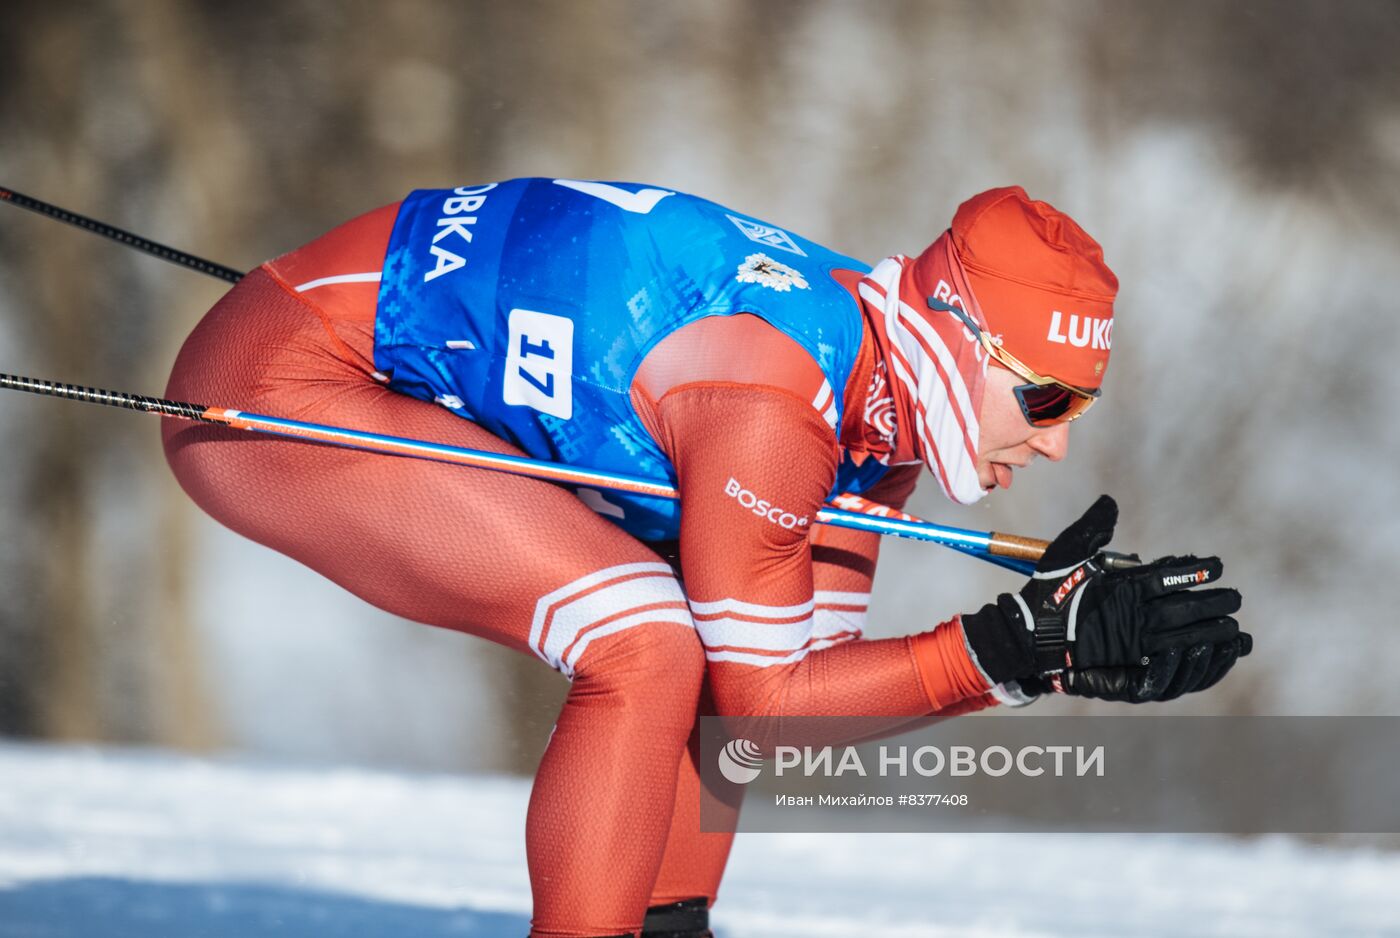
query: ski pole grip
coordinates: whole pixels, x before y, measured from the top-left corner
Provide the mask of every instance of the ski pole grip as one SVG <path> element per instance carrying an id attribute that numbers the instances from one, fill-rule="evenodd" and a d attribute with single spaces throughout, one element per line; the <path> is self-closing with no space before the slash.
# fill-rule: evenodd
<path id="1" fill-rule="evenodd" d="M 1048 541 L 1011 534 L 991 532 L 987 552 L 993 555 L 1032 562 L 1038 562 L 1049 545 Z"/>
<path id="2" fill-rule="evenodd" d="M 1011 534 L 991 532 L 987 552 L 992 555 L 1036 563 L 1040 560 L 1049 545 L 1048 541 Z M 1101 551 L 1098 557 L 1105 569 L 1112 570 L 1128 569 L 1141 565 L 1143 560 L 1136 554 L 1111 551 Z"/>

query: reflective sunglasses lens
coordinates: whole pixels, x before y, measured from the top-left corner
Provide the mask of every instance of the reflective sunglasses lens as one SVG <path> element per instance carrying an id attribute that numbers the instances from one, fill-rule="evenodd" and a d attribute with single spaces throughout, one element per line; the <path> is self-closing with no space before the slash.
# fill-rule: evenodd
<path id="1" fill-rule="evenodd" d="M 1039 385 L 1027 384 L 1015 388 L 1016 395 L 1026 418 L 1033 426 L 1041 427 L 1072 419 L 1083 413 L 1093 403 L 1093 398 L 1076 394 L 1059 385 Z"/>

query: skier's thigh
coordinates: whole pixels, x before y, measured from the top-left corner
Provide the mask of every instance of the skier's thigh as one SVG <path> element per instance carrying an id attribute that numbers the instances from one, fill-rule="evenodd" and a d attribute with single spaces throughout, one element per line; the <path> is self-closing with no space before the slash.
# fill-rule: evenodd
<path id="1" fill-rule="evenodd" d="M 683 600 L 667 567 L 646 547 L 594 513 L 570 493 L 550 483 L 483 470 L 276 439 L 202 425 L 187 425 L 172 432 L 167 447 L 176 473 L 206 511 L 236 531 L 303 562 L 379 607 L 421 622 L 477 633 L 522 648 L 540 598 L 570 586 L 613 568 L 641 563 L 673 586 L 659 591 Z M 487 431 L 438 407 L 382 388 L 368 387 L 354 392 L 354 406 L 328 409 L 314 419 L 366 430 L 497 452 L 514 451 Z"/>

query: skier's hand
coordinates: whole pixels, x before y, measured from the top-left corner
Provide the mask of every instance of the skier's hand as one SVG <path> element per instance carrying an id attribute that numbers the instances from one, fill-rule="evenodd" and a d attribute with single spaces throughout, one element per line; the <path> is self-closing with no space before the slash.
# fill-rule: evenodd
<path id="1" fill-rule="evenodd" d="M 1018 594 L 1004 594 L 975 614 L 962 616 L 967 642 L 983 671 L 994 683 L 1057 673 L 1066 670 L 1147 667 L 1154 655 L 1174 649 L 1220 645 L 1236 639 L 1240 629 L 1232 614 L 1240 609 L 1241 597 L 1235 589 L 1192 589 L 1218 580 L 1223 569 L 1219 558 L 1167 557 L 1130 569 L 1106 572 L 1097 555 L 1111 538 L 1117 519 L 1117 504 L 1105 494 L 1049 545 L 1034 574 Z"/>
<path id="2" fill-rule="evenodd" d="M 1213 645 L 1205 644 L 1174 648 L 1149 656 L 1148 664 L 1131 667 L 1071 668 L 1051 676 L 1022 679 L 1020 688 L 1027 694 L 1059 693 L 1102 700 L 1136 703 L 1168 701 L 1185 694 L 1202 691 L 1217 684 L 1240 658 L 1247 656 L 1252 651 L 1252 635 L 1243 631 L 1229 641 Z"/>

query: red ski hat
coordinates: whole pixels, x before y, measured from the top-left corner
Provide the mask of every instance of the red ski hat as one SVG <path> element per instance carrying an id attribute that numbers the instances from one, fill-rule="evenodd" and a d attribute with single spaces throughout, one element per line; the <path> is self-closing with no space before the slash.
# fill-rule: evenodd
<path id="1" fill-rule="evenodd" d="M 1103 260 L 1102 247 L 1074 221 L 1045 202 L 1031 200 L 1020 186 L 990 189 L 964 202 L 955 214 L 950 231 L 953 249 L 990 334 L 1002 338 L 1005 350 L 1036 372 L 1082 388 L 1100 387 L 1110 354 L 1113 308 L 1118 280 Z M 915 280 L 925 287 L 919 268 L 932 265 L 927 250 L 915 263 Z"/>

